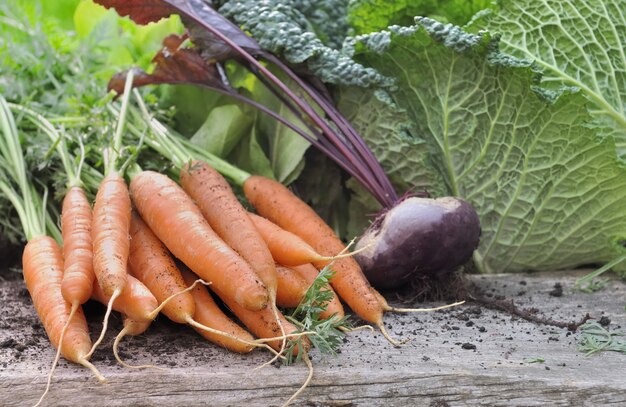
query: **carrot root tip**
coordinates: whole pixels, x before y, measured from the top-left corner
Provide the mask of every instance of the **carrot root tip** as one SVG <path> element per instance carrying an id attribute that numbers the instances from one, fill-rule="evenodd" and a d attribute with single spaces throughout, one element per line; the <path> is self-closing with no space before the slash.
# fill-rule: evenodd
<path id="1" fill-rule="evenodd" d="M 266 349 L 275 354 L 278 353 L 268 345 L 257 340 L 253 341 L 244 340 L 226 332 L 222 331 L 203 325 L 199 323 L 189 316 L 186 318 L 186 322 L 190 325 L 197 328 L 211 333 L 216 334 L 247 345 L 255 347 L 261 347 Z M 273 339 L 276 340 L 276 338 Z"/>
<path id="2" fill-rule="evenodd" d="M 399 347 L 405 344 L 410 341 L 409 337 L 400 341 L 393 339 L 386 330 L 383 324 L 382 323 L 378 325 L 378 326 L 382 334 L 390 343 L 396 347 Z"/>
<path id="3" fill-rule="evenodd" d="M 432 308 L 404 308 L 386 307 L 385 311 L 395 312 L 400 313 L 425 312 L 432 312 L 450 308 L 455 307 L 461 305 L 465 303 L 465 301 L 460 301 L 454 303 Z"/>
<path id="4" fill-rule="evenodd" d="M 116 337 L 113 346 L 113 352 L 116 359 L 123 367 L 131 369 L 137 369 L 150 368 L 162 371 L 166 371 L 167 369 L 153 365 L 131 365 L 123 361 L 119 355 L 119 345 L 121 341 L 126 335 L 128 331 L 127 328 L 123 328 L 120 332 Z"/>
<path id="5" fill-rule="evenodd" d="M 97 340 L 93 345 L 89 352 L 84 356 L 84 359 L 87 360 L 90 358 L 104 338 L 106 331 L 108 327 L 108 322 L 112 309 L 113 303 L 121 293 L 122 289 L 116 289 L 111 297 L 107 306 L 107 310 L 104 317 L 103 323 L 103 327 L 100 335 Z"/>
<path id="6" fill-rule="evenodd" d="M 85 358 L 84 357 L 78 361 L 78 363 L 91 370 L 92 372 L 100 382 L 104 384 L 108 382 L 106 378 L 102 375 L 94 365 Z"/>
<path id="7" fill-rule="evenodd" d="M 312 379 L 313 373 L 313 366 L 307 352 L 303 351 L 302 359 L 304 360 L 308 368 L 308 373 L 307 377 L 305 381 L 302 385 L 285 403 L 282 407 L 286 407 L 300 395 L 306 388 L 310 383 Z"/>
<path id="8" fill-rule="evenodd" d="M 278 352 L 272 359 L 258 367 L 253 370 L 264 368 L 266 366 L 270 365 L 280 358 L 283 353 L 284 353 L 287 341 L 286 334 L 282 323 L 278 315 L 278 311 L 276 305 L 276 298 L 275 294 L 272 294 L 272 311 L 275 319 L 279 327 L 281 333 L 282 339 L 281 346 Z"/>
<path id="9" fill-rule="evenodd" d="M 373 334 L 376 330 L 370 325 L 362 325 L 353 328 L 349 328 L 341 326 L 336 328 L 345 333 L 350 333 L 363 330 L 370 330 Z"/>

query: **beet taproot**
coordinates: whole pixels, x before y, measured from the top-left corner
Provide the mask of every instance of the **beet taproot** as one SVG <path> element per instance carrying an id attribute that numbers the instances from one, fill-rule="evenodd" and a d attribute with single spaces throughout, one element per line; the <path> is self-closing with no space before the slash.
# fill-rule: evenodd
<path id="1" fill-rule="evenodd" d="M 458 198 L 446 197 L 435 199 L 411 197 L 404 200 L 382 215 L 382 219 L 373 223 L 356 244 L 356 249 L 366 248 L 355 256 L 371 284 L 380 289 L 389 289 L 397 287 L 418 275 L 430 275 L 452 271 L 469 260 L 479 243 L 480 231 L 480 223 L 477 213 L 469 203 Z"/>

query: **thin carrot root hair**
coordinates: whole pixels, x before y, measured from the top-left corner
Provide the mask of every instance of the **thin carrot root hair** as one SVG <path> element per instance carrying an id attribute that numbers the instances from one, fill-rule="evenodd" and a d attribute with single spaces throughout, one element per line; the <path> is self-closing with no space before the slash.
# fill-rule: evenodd
<path id="1" fill-rule="evenodd" d="M 74 302 L 71 307 L 70 313 L 68 319 L 66 323 L 63 327 L 61 333 L 59 342 L 54 360 L 50 371 L 48 375 L 47 380 L 46 386 L 44 392 L 34 406 L 34 407 L 38 407 L 42 402 L 45 397 L 49 391 L 53 375 L 60 358 L 63 341 L 66 331 L 75 313 L 79 306 L 79 302 Z"/>
<path id="2" fill-rule="evenodd" d="M 123 361 L 119 355 L 119 345 L 121 341 L 127 334 L 132 328 L 125 326 L 119 333 L 116 337 L 113 346 L 113 352 L 116 359 L 121 365 L 127 368 L 132 369 L 137 369 L 150 368 L 159 370 L 166 371 L 167 369 L 154 365 L 131 365 Z"/>
<path id="3" fill-rule="evenodd" d="M 341 326 L 336 328 L 345 333 L 350 333 L 363 330 L 369 330 L 373 333 L 375 333 L 375 329 L 370 325 L 365 324 L 367 325 L 363 325 L 352 328 L 345 327 Z"/>
<path id="4" fill-rule="evenodd" d="M 308 368 L 308 373 L 307 377 L 305 381 L 302 385 L 285 403 L 282 407 L 286 407 L 293 401 L 307 388 L 310 383 L 312 379 L 313 373 L 313 366 L 311 361 L 306 350 L 303 350 L 302 358 L 305 362 Z"/>
<path id="5" fill-rule="evenodd" d="M 443 306 L 431 308 L 398 308 L 392 307 L 386 304 L 386 301 L 383 305 L 383 310 L 388 311 L 401 313 L 422 312 L 432 312 L 449 308 L 457 306 L 462 304 L 466 301 L 460 301 L 452 304 L 448 304 Z M 405 339 L 401 341 L 398 341 L 392 338 L 385 329 L 383 323 L 377 325 L 384 337 L 392 344 L 397 347 L 398 347 L 408 342 L 410 339 Z"/>
<path id="6" fill-rule="evenodd" d="M 353 244 L 354 240 L 354 238 L 343 251 L 334 256 L 322 256 L 320 257 L 320 261 L 334 261 L 340 259 L 351 257 L 368 249 L 374 244 L 372 243 L 354 251 L 350 252 L 348 252 L 348 247 Z"/>
<path id="7" fill-rule="evenodd" d="M 202 279 L 197 279 L 188 287 L 176 293 L 175 293 L 168 297 L 156 308 L 148 315 L 149 319 L 154 319 L 167 304 L 176 297 L 184 293 L 189 292 L 196 287 L 198 283 L 208 286 L 212 284 L 211 282 L 208 282 Z"/>
<path id="8" fill-rule="evenodd" d="M 199 323 L 189 316 L 186 320 L 186 323 L 201 330 L 225 337 L 237 342 L 239 342 L 250 346 L 264 348 L 268 350 L 274 354 L 280 356 L 280 353 L 276 351 L 268 345 L 260 340 L 250 341 L 245 340 L 237 337 L 226 332 L 215 329 L 204 325 Z M 272 340 L 277 340 L 283 337 L 279 337 L 277 338 L 269 338 Z"/>
<path id="9" fill-rule="evenodd" d="M 101 383 L 107 383 L 107 379 L 101 374 L 95 366 L 84 357 L 80 359 L 79 358 L 78 363 L 81 365 L 87 368 L 92 371 L 92 372 Z"/>
<path id="10" fill-rule="evenodd" d="M 465 303 L 465 301 L 461 301 L 441 306 L 432 308 L 399 308 L 388 306 L 384 306 L 384 310 L 390 312 L 404 313 L 421 312 L 432 312 L 450 308 L 455 307 L 461 305 Z"/>
<path id="11" fill-rule="evenodd" d="M 112 309 L 113 302 L 120 296 L 122 290 L 119 288 L 114 291 L 114 292 L 109 301 L 103 322 L 103 327 L 100 335 L 97 340 L 93 345 L 91 349 L 84 358 L 87 360 L 91 357 L 95 350 L 100 344 L 104 338 L 108 327 L 108 322 Z"/>
<path id="12" fill-rule="evenodd" d="M 273 341 L 287 339 L 299 338 L 300 337 L 310 335 L 316 335 L 317 333 L 313 331 L 304 331 L 306 332 L 301 332 L 282 335 L 283 336 L 256 339 L 255 342 L 260 343 L 272 342 Z"/>
<path id="13" fill-rule="evenodd" d="M 378 325 L 378 327 L 382 334 L 390 343 L 396 347 L 399 347 L 405 344 L 411 340 L 408 338 L 406 338 L 400 341 L 396 340 L 391 337 L 382 323 Z"/>
<path id="14" fill-rule="evenodd" d="M 274 299 L 270 298 L 272 308 L 272 312 L 277 323 L 281 333 L 282 339 L 281 345 L 279 351 L 275 354 L 273 358 L 267 362 L 266 362 L 254 369 L 255 370 L 263 368 L 273 363 L 280 358 L 285 351 L 287 340 L 286 332 L 278 314 L 276 303 L 276 297 L 275 293 L 271 295 Z"/>

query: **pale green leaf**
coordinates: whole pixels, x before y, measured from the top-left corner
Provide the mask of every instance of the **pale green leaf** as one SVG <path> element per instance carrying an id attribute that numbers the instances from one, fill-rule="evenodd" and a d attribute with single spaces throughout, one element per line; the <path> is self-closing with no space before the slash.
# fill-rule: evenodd
<path id="1" fill-rule="evenodd" d="M 364 89 L 350 87 L 340 89 L 338 106 L 343 115 L 349 120 L 372 151 L 383 167 L 386 173 L 399 193 L 427 190 L 431 194 L 438 196 L 445 194 L 446 190 L 442 188 L 443 180 L 431 161 L 428 151 L 429 147 L 405 110 L 395 105 L 393 101 L 385 99 L 385 94 Z"/>
<path id="2" fill-rule="evenodd" d="M 412 25 L 415 16 L 435 17 L 440 21 L 461 25 L 467 23 L 474 14 L 490 5 L 491 0 L 397 0 L 393 1 L 387 0 L 351 0 L 348 7 L 348 21 L 356 34 L 365 34 L 381 30 L 393 25 Z"/>
<path id="3" fill-rule="evenodd" d="M 563 84 L 578 87 L 591 103 L 590 109 L 595 119 L 593 125 L 598 127 L 604 135 L 615 137 L 618 149 L 618 155 L 626 160 L 626 0 L 592 0 L 586 1 L 564 0 L 503 0 L 498 2 L 493 11 L 484 12 L 471 24 L 476 29 L 487 29 L 492 32 L 501 34 L 501 47 L 503 51 L 534 62 L 535 66 L 544 73 L 542 85 L 553 89 Z"/>
<path id="4" fill-rule="evenodd" d="M 243 170 L 255 175 L 260 175 L 275 179 L 272 169 L 270 161 L 259 141 L 256 126 L 253 126 L 247 136 L 242 139 L 227 159 L 230 163 Z"/>
<path id="5" fill-rule="evenodd" d="M 269 150 L 269 156 L 273 173 L 278 181 L 287 184 L 298 176 L 302 170 L 304 154 L 309 147 L 310 143 L 290 129 L 276 120 L 265 115 L 260 115 L 258 123 L 260 130 L 268 140 Z M 300 123 L 298 119 L 284 104 L 279 104 L 273 108 L 278 114 L 294 124 Z"/>
<path id="6" fill-rule="evenodd" d="M 253 121 L 250 115 L 243 112 L 239 106 L 230 104 L 213 108 L 209 113 L 207 119 L 203 124 L 196 132 L 191 139 L 193 143 L 203 148 L 210 153 L 222 157 L 226 157 L 246 134 L 249 133 Z"/>

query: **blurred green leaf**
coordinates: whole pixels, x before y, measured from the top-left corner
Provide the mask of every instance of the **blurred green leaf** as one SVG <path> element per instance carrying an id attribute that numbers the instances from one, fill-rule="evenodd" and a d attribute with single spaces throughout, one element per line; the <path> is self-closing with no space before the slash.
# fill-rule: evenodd
<path id="1" fill-rule="evenodd" d="M 244 136 L 249 133 L 253 122 L 249 114 L 245 114 L 239 106 L 233 104 L 216 107 L 211 110 L 205 122 L 190 140 L 195 144 L 202 147 L 209 152 L 218 156 L 224 157 L 229 155 Z"/>

